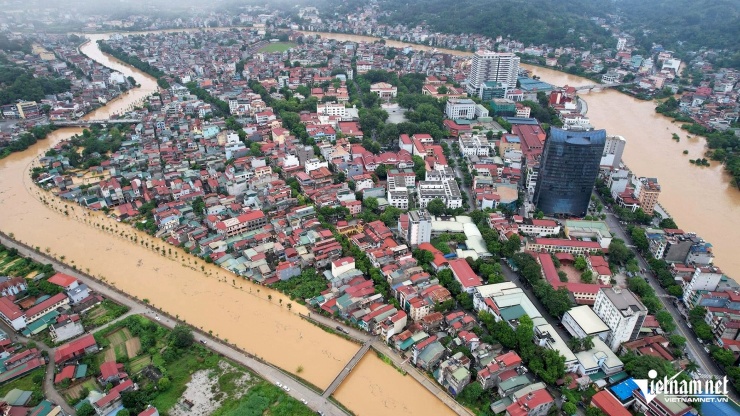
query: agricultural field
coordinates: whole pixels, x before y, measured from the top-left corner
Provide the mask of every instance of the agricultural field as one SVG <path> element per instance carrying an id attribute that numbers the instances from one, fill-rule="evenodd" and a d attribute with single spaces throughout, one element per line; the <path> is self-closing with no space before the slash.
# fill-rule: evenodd
<path id="1" fill-rule="evenodd" d="M 90 328 L 102 326 L 112 321 L 128 312 L 129 308 L 126 306 L 118 304 L 110 300 L 106 299 L 83 316 L 82 322 L 85 328 Z"/>
<path id="2" fill-rule="evenodd" d="M 0 275 L 15 277 L 33 278 L 39 274 L 44 273 L 46 277 L 50 277 L 54 272 L 52 265 L 44 265 L 25 258 L 19 255 L 17 250 L 0 245 Z"/>
<path id="3" fill-rule="evenodd" d="M 137 414 L 150 404 L 156 407 L 160 413 L 174 416 L 219 414 L 224 416 L 253 414 L 294 415 L 300 416 L 314 414 L 311 410 L 279 389 L 266 382 L 243 367 L 220 356 L 194 341 L 189 328 L 182 326 L 170 330 L 140 316 L 131 316 L 94 335 L 101 349 L 99 353 L 83 358 L 82 362 L 88 365 L 90 377 L 82 382 L 78 381 L 64 392 L 65 398 L 72 404 L 77 403 L 82 399 L 81 394 L 94 390 L 101 391 L 104 387 L 96 385 L 95 378 L 99 373 L 100 363 L 113 360 L 123 364 L 127 373 L 139 386 L 139 390 L 123 394 L 123 404 L 133 414 Z M 245 413 L 243 409 L 264 409 L 254 414 L 251 410 Z"/>
<path id="4" fill-rule="evenodd" d="M 284 52 L 298 45 L 294 43 L 286 42 L 277 42 L 275 43 L 270 43 L 264 46 L 258 50 L 258 52 L 267 53 Z"/>

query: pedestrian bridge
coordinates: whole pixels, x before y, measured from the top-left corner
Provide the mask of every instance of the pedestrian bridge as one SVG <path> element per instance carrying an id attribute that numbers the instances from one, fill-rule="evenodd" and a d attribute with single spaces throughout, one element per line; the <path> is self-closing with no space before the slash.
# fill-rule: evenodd
<path id="1" fill-rule="evenodd" d="M 142 119 L 132 118 L 126 118 L 124 119 L 87 119 L 73 120 L 55 121 L 51 121 L 51 125 L 62 127 L 87 127 L 91 125 L 100 124 L 135 124 L 139 123 L 143 121 Z"/>

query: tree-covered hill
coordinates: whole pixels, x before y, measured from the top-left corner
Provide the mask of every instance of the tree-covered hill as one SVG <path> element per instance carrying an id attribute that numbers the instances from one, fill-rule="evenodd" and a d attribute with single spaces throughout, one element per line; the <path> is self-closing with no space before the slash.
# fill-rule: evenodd
<path id="1" fill-rule="evenodd" d="M 634 36 L 638 47 L 647 51 L 655 44 L 660 44 L 665 48 L 680 53 L 706 48 L 724 51 L 712 59 L 720 66 L 740 67 L 740 49 L 737 44 L 740 37 L 740 2 L 735 0 L 574 0 L 565 2 L 546 0 L 470 0 L 459 2 L 450 2 L 446 0 L 380 0 L 380 10 L 390 12 L 381 23 L 414 25 L 426 22 L 433 30 L 448 33 L 477 33 L 492 37 L 509 36 L 526 44 L 547 44 L 553 46 L 589 46 L 593 43 L 600 43 L 606 46 L 614 46 L 614 40 L 609 33 L 591 19 L 599 16 L 611 23 L 613 16 L 618 16 L 620 29 Z"/>
<path id="2" fill-rule="evenodd" d="M 729 66 L 740 67 L 739 41 L 740 37 L 740 2 L 735 0 L 620 0 L 614 3 L 619 15 L 623 17 L 623 29 L 635 36 L 637 44 L 646 49 L 651 47 L 653 43 L 660 44 L 669 50 L 684 51 L 698 50 L 702 47 L 727 51 L 718 56 L 717 64 Z M 734 59 L 734 64 L 729 62 Z"/>
<path id="3" fill-rule="evenodd" d="M 613 46 L 616 42 L 607 31 L 589 18 L 602 15 L 601 11 L 612 3 L 606 0 L 572 0 L 567 2 L 546 0 L 471 0 L 459 2 L 450 2 L 446 0 L 419 0 L 415 1 L 395 0 L 381 0 L 379 4 L 381 10 L 390 12 L 390 15 L 382 19 L 382 23 L 414 25 L 425 22 L 434 30 L 447 33 L 475 33 L 493 37 L 502 36 L 521 41 L 527 44 L 548 44 L 554 46 L 589 46 L 593 43 L 599 43 L 605 46 Z"/>

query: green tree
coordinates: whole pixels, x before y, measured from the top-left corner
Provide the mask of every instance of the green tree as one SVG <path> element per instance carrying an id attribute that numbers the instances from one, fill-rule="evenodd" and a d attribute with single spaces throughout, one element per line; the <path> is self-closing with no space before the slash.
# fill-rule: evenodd
<path id="1" fill-rule="evenodd" d="M 658 374 L 658 379 L 662 379 L 664 377 L 673 375 L 675 372 L 671 363 L 665 359 L 653 356 L 637 356 L 630 354 L 623 357 L 623 362 L 625 362 L 625 371 L 633 377 L 637 379 L 649 379 L 648 374 L 649 370 L 655 370 Z"/>
<path id="2" fill-rule="evenodd" d="M 665 218 L 660 221 L 659 226 L 662 228 L 675 229 L 679 228 L 673 219 L 674 218 Z"/>
<path id="3" fill-rule="evenodd" d="M 659 323 L 664 332 L 669 333 L 673 332 L 677 328 L 672 315 L 668 311 L 664 310 L 660 310 L 655 315 L 656 319 Z"/>
<path id="4" fill-rule="evenodd" d="M 190 328 L 187 325 L 177 324 L 170 334 L 170 340 L 175 347 L 180 349 L 188 347 L 192 345 L 194 341 L 194 337 Z"/>
<path id="5" fill-rule="evenodd" d="M 377 198 L 371 197 L 363 198 L 362 205 L 369 210 L 374 211 L 378 210 L 378 202 Z"/>
<path id="6" fill-rule="evenodd" d="M 712 356 L 721 366 L 726 367 L 733 365 L 735 363 L 736 359 L 732 351 L 725 349 L 718 348 L 712 352 Z"/>
<path id="7" fill-rule="evenodd" d="M 575 269 L 579 271 L 585 271 L 587 267 L 587 263 L 584 257 L 582 256 L 577 256 L 575 260 L 574 265 Z"/>
<path id="8" fill-rule="evenodd" d="M 435 198 L 428 203 L 426 207 L 427 211 L 432 215 L 437 216 L 444 214 L 446 207 L 444 202 L 440 198 Z"/>
<path id="9" fill-rule="evenodd" d="M 634 253 L 625 245 L 624 241 L 617 239 L 613 239 L 609 246 L 609 262 L 612 264 L 625 265 L 633 256 L 634 258 Z"/>
<path id="10" fill-rule="evenodd" d="M 576 405 L 570 402 L 567 402 L 563 403 L 562 408 L 561 410 L 567 415 L 574 415 L 577 413 L 577 409 Z"/>
<path id="11" fill-rule="evenodd" d="M 515 330 L 515 334 L 517 341 L 517 350 L 522 359 L 526 362 L 531 359 L 535 352 L 535 346 L 533 342 L 534 334 L 534 327 L 533 322 L 529 316 L 523 315 L 520 319 L 519 324 Z"/>
<path id="12" fill-rule="evenodd" d="M 384 180 L 386 179 L 387 175 L 387 169 L 385 165 L 381 164 L 376 168 L 375 173 L 379 179 Z"/>
<path id="13" fill-rule="evenodd" d="M 80 416 L 92 416 L 96 415 L 95 409 L 94 409 L 90 403 L 84 403 L 77 411 L 77 415 Z"/>
<path id="14" fill-rule="evenodd" d="M 565 358 L 560 355 L 558 351 L 554 350 L 537 347 L 537 351 L 529 363 L 529 367 L 532 372 L 543 380 L 546 384 L 555 384 L 557 380 L 563 377 L 565 373 Z"/>
<path id="15" fill-rule="evenodd" d="M 593 272 L 589 270 L 587 270 L 583 272 L 580 277 L 582 282 L 585 283 L 592 283 L 593 281 Z"/>
<path id="16" fill-rule="evenodd" d="M 157 385 L 157 386 L 160 391 L 164 391 L 168 390 L 171 386 L 172 384 L 169 378 L 167 377 L 163 377 L 158 380 Z"/>
<path id="17" fill-rule="evenodd" d="M 502 255 L 505 257 L 511 257 L 520 250 L 521 246 L 521 241 L 519 235 L 513 234 L 508 239 L 502 248 Z"/>
<path id="18" fill-rule="evenodd" d="M 680 335 L 670 335 L 669 338 L 670 344 L 675 347 L 680 349 L 684 347 L 686 344 L 686 338 Z"/>

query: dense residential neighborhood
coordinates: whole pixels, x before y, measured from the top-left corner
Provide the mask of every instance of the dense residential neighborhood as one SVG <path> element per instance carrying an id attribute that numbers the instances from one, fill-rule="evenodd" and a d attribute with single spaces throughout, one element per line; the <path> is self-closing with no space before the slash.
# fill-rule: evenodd
<path id="1" fill-rule="evenodd" d="M 682 62 L 658 45 L 645 57 L 638 54 L 632 37 L 615 29 L 616 49 L 599 48 L 599 53 L 471 35 L 444 35 L 422 28 L 388 27 L 374 21 L 375 6 L 367 6 L 356 16 L 329 20 L 313 7 L 300 8 L 300 24 L 278 13 L 254 8 L 233 19 L 243 26 L 214 30 L 114 34 L 97 42 L 96 47 L 157 79 L 157 91 L 109 120 L 89 124 L 80 117 L 135 86 L 135 81 L 88 58 L 78 48 L 85 40 L 76 36 L 10 34 L 13 40 L 35 45 L 33 51 L 4 53 L 6 60 L 35 74 L 68 79 L 70 91 L 4 105 L 0 141 L 13 144 L 35 129 L 81 122 L 79 133 L 50 145 L 30 172 L 35 186 L 64 202 L 64 216 L 80 219 L 93 210 L 162 241 L 156 247 L 139 234 L 103 229 L 170 258 L 175 247 L 238 278 L 278 290 L 316 315 L 332 319 L 347 338 L 355 329 L 390 348 L 396 357 L 428 376 L 450 398 L 480 415 L 696 415 L 691 401 L 646 396 L 637 383 L 652 372 L 679 380 L 726 375 L 733 384 L 740 382 L 740 286 L 714 263 L 712 244 L 696 233 L 680 229 L 660 202 L 661 178 L 639 176 L 621 160 L 629 140 L 591 124 L 582 95 L 589 90 L 617 87 L 634 96 L 667 98 L 658 111 L 699 128 L 730 132 L 737 122 L 738 72 L 696 61 Z M 76 278 L 40 264 L 28 264 L 9 248 L 0 252 L 0 383 L 35 376 L 53 367 L 54 385 L 67 403 L 54 403 L 40 391 L 8 391 L 0 406 L 23 408 L 35 415 L 66 414 L 63 407 L 90 408 L 97 415 L 158 414 L 159 390 L 168 391 L 174 362 L 194 352 L 180 342 L 178 326 L 169 333 L 150 320 L 134 316 L 119 320 L 129 310 L 93 291 Z M 574 67 L 596 80 L 593 86 L 555 86 L 541 80 L 519 64 L 534 59 L 554 68 Z M 470 57 L 427 48 L 389 46 L 386 41 L 341 41 L 300 30 L 346 32 L 473 52 Z M 133 16 L 121 22 L 88 23 L 88 29 L 119 27 L 169 28 L 168 23 Z M 212 15 L 215 26 L 233 25 L 224 15 Z M 714 81 L 692 74 L 692 86 L 684 74 L 700 70 Z M 177 396 L 179 406 L 194 407 L 187 398 Z M 115 322 L 99 336 L 95 328 Z M 205 371 L 219 360 L 196 367 Z M 155 340 L 146 331 L 162 332 Z"/>

